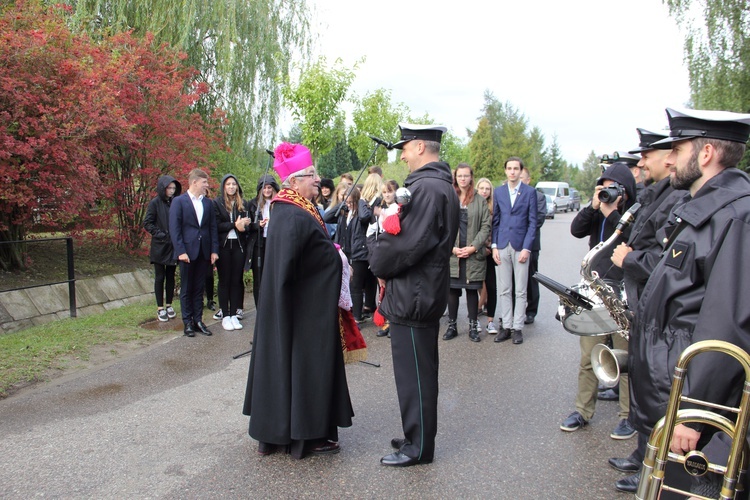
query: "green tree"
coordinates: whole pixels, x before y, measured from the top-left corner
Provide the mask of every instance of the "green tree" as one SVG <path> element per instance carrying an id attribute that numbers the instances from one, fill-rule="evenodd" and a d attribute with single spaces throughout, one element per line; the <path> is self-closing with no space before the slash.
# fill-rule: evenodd
<path id="1" fill-rule="evenodd" d="M 463 162 L 468 163 L 473 166 L 470 161 L 470 154 L 468 144 L 459 137 L 448 131 L 443 135 L 441 143 L 441 160 L 449 164 L 453 170 L 458 164 Z M 474 169 L 475 175 L 476 177 L 476 169 Z"/>
<path id="2" fill-rule="evenodd" d="M 228 114 L 228 125 L 225 130 L 229 144 L 234 150 L 242 151 L 247 143 L 257 147 L 271 138 L 277 125 L 280 108 L 280 91 L 277 78 L 286 78 L 293 57 L 308 54 L 310 38 L 309 13 L 305 0 L 232 0 L 213 2 L 202 0 L 185 0 L 177 2 L 150 2 L 126 0 L 73 0 L 77 24 L 92 33 L 100 33 L 102 29 L 118 31 L 132 30 L 137 37 L 153 32 L 157 44 L 166 43 L 187 53 L 185 65 L 199 69 L 202 81 L 213 88 L 196 103 L 196 108 L 204 118 L 210 118 L 216 109 L 225 109 Z"/>
<path id="3" fill-rule="evenodd" d="M 670 12 L 685 31 L 685 55 L 689 73 L 692 103 L 698 109 L 718 109 L 742 112 L 750 112 L 750 38 L 746 35 L 750 29 L 750 12 L 747 0 L 707 0 L 702 3 L 702 19 L 697 13 L 696 2 L 689 0 L 664 0 Z"/>
<path id="4" fill-rule="evenodd" d="M 350 131 L 349 140 L 349 145 L 356 153 L 361 162 L 367 161 L 372 153 L 374 142 L 368 137 L 372 135 L 381 138 L 386 141 L 394 137 L 394 133 L 398 128 L 398 124 L 410 112 L 402 102 L 395 106 L 391 103 L 391 91 L 383 89 L 378 89 L 374 91 L 366 93 L 363 98 L 353 98 L 355 104 L 352 114 L 353 126 Z M 383 148 L 379 148 L 373 161 L 376 165 L 387 161 L 387 151 Z"/>
<path id="5" fill-rule="evenodd" d="M 468 145 L 469 155 L 469 162 L 474 169 L 476 178 L 485 177 L 495 180 L 499 180 L 498 172 L 501 168 L 504 161 L 500 156 L 500 151 L 493 141 L 493 135 L 488 117 L 481 118 L 477 129 L 472 135 Z"/>
<path id="6" fill-rule="evenodd" d="M 576 170 L 574 184 L 582 194 L 589 198 L 592 196 L 597 179 L 601 176 L 601 169 L 599 165 L 599 159 L 592 149 L 584 162 L 582 168 Z"/>
<path id="7" fill-rule="evenodd" d="M 339 113 L 335 121 L 333 131 L 335 138 L 335 143 L 332 149 L 319 157 L 317 167 L 321 177 L 331 178 L 332 179 L 337 177 L 342 173 L 352 170 L 352 162 L 351 151 L 346 139 L 346 133 L 345 122 L 343 113 Z"/>
<path id="8" fill-rule="evenodd" d="M 546 151 L 546 158 L 547 160 L 541 179 L 548 181 L 561 181 L 565 179 L 566 163 L 562 156 L 556 135 L 553 135 L 553 139 L 552 142 Z"/>
<path id="9" fill-rule="evenodd" d="M 337 139 L 334 123 L 339 114 L 341 105 L 344 100 L 354 78 L 354 71 L 344 67 L 341 60 L 337 59 L 332 68 L 328 69 L 325 57 L 321 57 L 313 64 L 302 71 L 297 82 L 286 81 L 282 88 L 284 99 L 290 108 L 293 116 L 300 124 L 303 142 L 311 150 L 314 162 L 320 154 L 324 154 L 333 148 Z"/>

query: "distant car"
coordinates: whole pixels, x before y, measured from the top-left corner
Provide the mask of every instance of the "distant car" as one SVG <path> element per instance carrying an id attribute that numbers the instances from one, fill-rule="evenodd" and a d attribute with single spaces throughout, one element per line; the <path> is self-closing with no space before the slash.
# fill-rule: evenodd
<path id="1" fill-rule="evenodd" d="M 552 196 L 556 206 L 556 210 L 560 210 L 566 212 L 571 209 L 570 205 L 569 186 L 567 183 L 563 182 L 540 181 L 536 184 L 535 188 L 543 193 L 543 194 Z"/>
<path id="2" fill-rule="evenodd" d="M 557 210 L 557 206 L 552 196 L 548 194 L 545 194 L 545 197 L 547 205 L 547 209 L 546 218 L 551 219 L 555 219 L 555 214 Z"/>
<path id="3" fill-rule="evenodd" d="M 570 202 L 570 206 L 571 210 L 579 211 L 581 206 L 581 199 L 580 194 L 575 188 L 570 188 L 569 192 Z"/>

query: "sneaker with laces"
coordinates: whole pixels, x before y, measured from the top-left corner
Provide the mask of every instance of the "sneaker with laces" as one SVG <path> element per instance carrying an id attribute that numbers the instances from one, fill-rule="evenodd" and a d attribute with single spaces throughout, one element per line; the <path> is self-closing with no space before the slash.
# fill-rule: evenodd
<path id="1" fill-rule="evenodd" d="M 223 318 L 223 314 L 221 309 L 220 309 L 211 317 L 216 320 L 220 320 Z"/>
<path id="2" fill-rule="evenodd" d="M 231 317 L 224 317 L 222 320 L 222 326 L 225 331 L 231 331 L 235 330 L 235 328 L 231 319 Z"/>
<path id="3" fill-rule="evenodd" d="M 238 320 L 237 316 L 231 316 L 230 318 L 233 326 L 235 330 L 238 330 L 243 328 L 243 325 L 239 322 L 239 318 Z"/>
<path id="4" fill-rule="evenodd" d="M 610 435 L 611 439 L 622 440 L 631 438 L 635 436 L 637 432 L 632 426 L 627 419 L 621 419 L 617 426 Z"/>
<path id="5" fill-rule="evenodd" d="M 487 325 L 487 330 L 488 334 L 493 334 L 493 335 L 498 333 L 498 330 L 494 322 L 493 321 L 489 321 Z"/>
<path id="6" fill-rule="evenodd" d="M 560 429 L 564 431 L 571 432 L 575 431 L 587 425 L 588 421 L 584 419 L 578 411 L 574 411 L 564 420 L 560 426 Z"/>
<path id="7" fill-rule="evenodd" d="M 171 319 L 172 319 L 176 317 L 176 313 L 174 309 L 171 305 L 167 305 L 165 309 L 167 313 L 168 318 Z"/>
<path id="8" fill-rule="evenodd" d="M 169 318 L 168 315 L 167 311 L 163 309 L 158 309 L 157 312 L 157 318 L 158 320 L 163 322 L 167 322 Z"/>
<path id="9" fill-rule="evenodd" d="M 243 309 L 237 309 L 236 312 L 236 317 L 239 319 L 237 320 L 242 320 L 244 316 L 244 314 Z"/>

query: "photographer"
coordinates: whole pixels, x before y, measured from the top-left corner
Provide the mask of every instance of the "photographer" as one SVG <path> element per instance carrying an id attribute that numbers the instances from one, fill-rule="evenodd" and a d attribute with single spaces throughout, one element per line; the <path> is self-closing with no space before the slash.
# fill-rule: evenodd
<path id="1" fill-rule="evenodd" d="M 635 203 L 636 197 L 635 180 L 626 163 L 616 161 L 607 168 L 598 181 L 590 204 L 579 212 L 571 224 L 571 234 L 578 238 L 589 237 L 589 249 L 612 236 L 623 213 Z M 591 352 L 596 344 L 611 341 L 616 349 L 627 349 L 627 342 L 619 334 L 606 336 L 579 336 L 581 355 L 580 359 L 578 381 L 578 392 L 575 404 L 576 410 L 564 420 L 560 426 L 561 430 L 571 432 L 585 426 L 594 415 L 598 390 L 598 382 L 591 365 Z M 629 407 L 628 374 L 621 374 L 619 388 L 619 423 L 609 436 L 614 439 L 629 439 L 637 433 L 628 421 Z M 608 259 L 601 259 L 594 269 L 603 280 L 619 282 L 623 279 L 623 272 Z M 619 237 L 626 241 L 629 230 Z"/>

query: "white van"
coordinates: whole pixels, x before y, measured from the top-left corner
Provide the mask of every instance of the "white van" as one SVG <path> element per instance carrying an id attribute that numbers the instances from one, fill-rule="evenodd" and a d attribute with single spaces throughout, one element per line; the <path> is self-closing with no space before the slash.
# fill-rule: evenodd
<path id="1" fill-rule="evenodd" d="M 572 210 L 570 196 L 570 189 L 568 183 L 563 182 L 541 181 L 536 184 L 535 188 L 539 191 L 546 195 L 550 195 L 554 201 L 558 211 L 569 212 L 567 211 Z"/>

